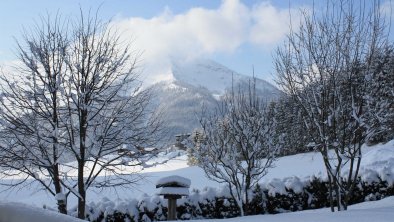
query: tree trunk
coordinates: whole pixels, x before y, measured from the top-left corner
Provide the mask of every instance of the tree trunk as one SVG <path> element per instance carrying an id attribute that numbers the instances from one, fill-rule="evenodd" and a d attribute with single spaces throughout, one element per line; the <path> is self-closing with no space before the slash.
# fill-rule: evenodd
<path id="1" fill-rule="evenodd" d="M 55 164 L 54 169 L 54 177 L 53 175 L 55 190 L 56 194 L 61 193 L 62 193 L 61 184 L 60 182 L 58 164 Z M 67 204 L 66 200 L 57 200 L 58 209 L 60 213 L 65 214 L 67 214 Z"/>
<path id="2" fill-rule="evenodd" d="M 245 216 L 245 213 L 243 208 L 242 199 L 240 205 L 239 203 L 240 207 L 239 205 L 240 215 L 241 217 Z"/>
<path id="3" fill-rule="evenodd" d="M 340 190 L 340 186 L 336 183 L 334 187 L 335 189 L 336 196 L 337 208 L 338 211 L 342 211 L 344 210 L 343 207 L 342 196 L 340 195 L 342 195 Z"/>
<path id="4" fill-rule="evenodd" d="M 250 175 L 247 175 L 245 183 L 245 197 L 244 210 L 244 214 L 245 216 L 249 214 L 249 194 L 251 179 Z"/>
<path id="5" fill-rule="evenodd" d="M 245 194 L 245 198 L 244 209 L 244 216 L 247 216 L 249 212 L 249 202 L 248 198 L 249 200 L 248 196 L 248 192 L 246 190 Z"/>
<path id="6" fill-rule="evenodd" d="M 84 166 L 84 162 L 83 160 L 79 160 L 78 163 L 78 191 L 79 195 L 78 200 L 78 218 L 83 219 L 85 219 L 85 205 L 86 193 L 84 183 L 83 170 Z"/>
<path id="7" fill-rule="evenodd" d="M 80 123 L 79 127 L 80 131 L 79 136 L 80 142 L 79 146 L 80 150 L 80 157 L 78 160 L 78 192 L 80 196 L 79 195 L 78 202 L 78 218 L 83 219 L 85 219 L 85 209 L 86 193 L 86 189 L 84 181 L 84 165 L 86 160 L 85 159 L 86 146 L 87 124 L 87 115 L 88 115 L 86 110 L 82 110 L 80 114 Z"/>
<path id="8" fill-rule="evenodd" d="M 59 143 L 58 140 L 58 131 L 57 133 L 58 128 L 57 97 L 57 91 L 53 91 L 55 92 L 52 92 L 52 104 L 53 108 L 52 113 L 52 121 L 54 125 L 53 128 L 53 133 L 52 131 L 53 137 L 52 139 L 53 143 L 52 148 L 54 165 L 53 166 L 53 178 L 55 189 L 56 194 L 62 193 L 62 189 L 60 175 L 59 171 L 58 156 Z M 67 203 L 65 199 L 57 199 L 58 209 L 60 213 L 67 214 Z M 53 83 L 56 83 L 56 74 L 53 78 Z M 57 87 L 55 86 L 51 86 L 55 88 Z"/>
<path id="9" fill-rule="evenodd" d="M 335 212 L 334 203 L 333 192 L 333 188 L 332 177 L 330 173 L 328 172 L 328 168 L 327 170 L 328 178 L 329 192 L 329 196 L 330 208 L 332 212 Z"/>
<path id="10" fill-rule="evenodd" d="M 232 184 L 230 182 L 229 187 L 231 196 L 235 199 L 233 200 L 235 200 L 240 212 L 240 216 L 244 216 L 243 202 L 242 199 L 242 189 L 236 186 L 234 186 L 235 192 L 236 193 L 234 193 Z"/>

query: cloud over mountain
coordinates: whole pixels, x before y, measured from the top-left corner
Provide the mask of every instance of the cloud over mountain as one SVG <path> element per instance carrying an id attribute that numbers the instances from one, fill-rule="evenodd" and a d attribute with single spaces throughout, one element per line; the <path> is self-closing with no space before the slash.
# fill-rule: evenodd
<path id="1" fill-rule="evenodd" d="M 289 13 L 291 13 L 294 24 L 298 23 L 299 10 L 295 8 L 278 8 L 274 6 L 269 2 L 261 2 L 251 6 L 250 7 L 238 0 L 223 0 L 217 9 L 208 9 L 199 7 L 193 8 L 183 13 L 175 14 L 168 8 L 164 9 L 162 13 L 154 17 L 148 19 L 135 17 L 119 19 L 113 22 L 114 26 L 121 31 L 122 35 L 128 40 L 133 39 L 134 44 L 143 54 L 143 65 L 145 70 L 145 74 L 150 73 L 146 80 L 152 82 L 169 79 L 170 58 L 186 60 L 209 56 L 215 53 L 231 53 L 238 49 L 244 44 L 251 44 L 262 48 L 262 50 L 269 50 L 279 42 L 281 41 L 289 29 L 290 20 Z"/>

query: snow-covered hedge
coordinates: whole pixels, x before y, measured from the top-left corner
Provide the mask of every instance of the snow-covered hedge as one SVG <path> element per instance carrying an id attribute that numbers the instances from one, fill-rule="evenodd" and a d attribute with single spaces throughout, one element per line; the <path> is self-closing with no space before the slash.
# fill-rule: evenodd
<path id="1" fill-rule="evenodd" d="M 274 214 L 284 212 L 305 210 L 308 209 L 315 209 L 329 206 L 328 191 L 328 183 L 323 179 L 316 177 L 307 178 L 302 180 L 296 177 L 275 179 L 263 184 L 259 184 L 254 188 L 248 214 Z M 106 199 L 98 203 L 91 203 L 88 207 L 88 214 L 87 219 L 91 221 L 137 221 L 166 220 L 167 214 L 167 201 L 158 196 L 150 197 L 146 196 L 139 200 L 126 200 L 115 203 Z M 202 190 L 191 190 L 189 197 L 178 200 L 178 219 L 184 220 L 210 218 L 225 218 L 234 217 L 239 215 L 238 208 L 226 189 L 206 188 Z M 394 177 L 387 172 L 377 172 L 370 170 L 363 172 L 354 191 L 354 196 L 350 203 L 352 204 L 367 201 L 381 199 L 385 197 L 394 195 Z"/>

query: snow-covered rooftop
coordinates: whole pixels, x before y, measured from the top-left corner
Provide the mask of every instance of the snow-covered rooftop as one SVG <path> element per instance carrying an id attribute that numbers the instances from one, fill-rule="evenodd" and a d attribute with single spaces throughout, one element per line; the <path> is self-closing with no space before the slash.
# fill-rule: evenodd
<path id="1" fill-rule="evenodd" d="M 172 176 L 164 177 L 160 179 L 156 182 L 156 188 L 163 187 L 182 187 L 189 188 L 191 184 L 191 180 L 190 179 L 175 175 Z"/>

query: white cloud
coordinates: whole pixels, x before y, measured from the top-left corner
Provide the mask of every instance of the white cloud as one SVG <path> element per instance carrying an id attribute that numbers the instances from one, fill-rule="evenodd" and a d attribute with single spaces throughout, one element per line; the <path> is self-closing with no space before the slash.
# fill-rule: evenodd
<path id="1" fill-rule="evenodd" d="M 393 20 L 392 19 L 394 15 L 394 8 L 393 8 L 394 6 L 391 0 L 388 0 L 384 2 L 380 5 L 380 14 L 381 12 L 384 17 L 385 15 L 385 19 L 389 20 Z"/>
<path id="2" fill-rule="evenodd" d="M 162 13 L 149 19 L 139 18 L 135 17 L 122 19 L 113 22 L 113 25 L 120 30 L 123 36 L 130 39 L 134 39 L 134 47 L 143 52 L 143 61 L 144 72 L 147 77 L 146 81 L 153 82 L 160 80 L 170 79 L 169 70 L 170 58 L 183 59 L 185 60 L 203 56 L 208 56 L 214 53 L 232 53 L 246 43 L 252 44 L 262 48 L 266 47 L 270 48 L 282 40 L 289 29 L 289 12 L 297 16 L 299 10 L 280 9 L 276 8 L 269 2 L 263 2 L 253 6 L 248 7 L 238 0 L 223 0 L 219 8 L 215 9 L 197 8 L 192 8 L 186 12 L 179 14 L 175 14 L 168 8 L 164 9 Z"/>
<path id="3" fill-rule="evenodd" d="M 274 45 L 281 41 L 288 32 L 290 27 L 290 15 L 291 13 L 293 25 L 298 25 L 300 18 L 299 9 L 280 9 L 276 8 L 268 2 L 263 2 L 258 5 L 254 6 L 251 13 L 253 25 L 249 31 L 250 37 L 250 41 L 258 45 L 268 46 L 269 45 Z"/>

